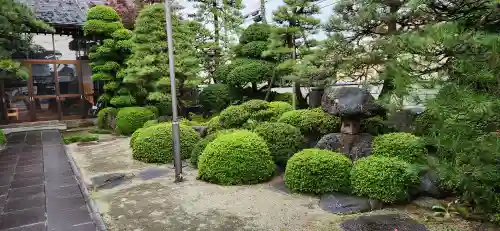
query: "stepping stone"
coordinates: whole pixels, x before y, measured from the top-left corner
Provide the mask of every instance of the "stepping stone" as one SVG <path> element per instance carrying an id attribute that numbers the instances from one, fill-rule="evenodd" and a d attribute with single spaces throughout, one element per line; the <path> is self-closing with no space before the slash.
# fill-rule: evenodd
<path id="1" fill-rule="evenodd" d="M 431 197 L 420 197 L 410 203 L 417 205 L 415 206 L 417 206 L 422 208 L 431 210 L 433 206 L 438 205 L 442 204 L 441 203 L 439 200 Z"/>
<path id="2" fill-rule="evenodd" d="M 383 203 L 379 201 L 361 197 L 353 196 L 346 195 L 338 193 L 333 193 L 331 194 L 326 194 L 322 196 L 319 202 L 319 206 L 324 210 L 336 214 L 348 214 L 364 212 L 380 209 L 383 207 Z"/>
<path id="3" fill-rule="evenodd" d="M 361 216 L 357 218 L 348 220 L 340 224 L 343 231 L 429 231 L 425 226 L 410 218 L 406 216 L 402 216 L 398 214 L 386 214 L 388 215 L 383 215 Z"/>
<path id="4" fill-rule="evenodd" d="M 112 174 L 107 174 L 91 178 L 92 183 L 89 187 L 89 189 L 110 189 L 116 187 L 125 183 L 128 182 L 131 177 L 124 173 L 110 173 Z"/>
<path id="5" fill-rule="evenodd" d="M 167 175 L 170 171 L 168 169 L 160 168 L 148 168 L 138 173 L 138 175 L 141 179 L 146 180 L 148 180 L 160 177 Z"/>

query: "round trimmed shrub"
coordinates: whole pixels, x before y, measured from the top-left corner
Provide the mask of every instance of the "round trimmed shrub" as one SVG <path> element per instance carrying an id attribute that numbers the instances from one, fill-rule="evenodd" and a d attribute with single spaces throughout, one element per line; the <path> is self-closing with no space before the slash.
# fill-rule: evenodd
<path id="1" fill-rule="evenodd" d="M 129 107 L 136 104 L 136 101 L 134 97 L 129 95 L 124 95 L 120 96 L 116 96 L 112 98 L 111 97 L 110 104 L 118 108 L 126 107 Z"/>
<path id="2" fill-rule="evenodd" d="M 149 127 L 141 129 L 133 142 L 132 141 L 133 158 L 140 161 L 148 163 L 170 163 L 173 159 L 172 125 L 173 124 L 165 122 Z M 181 155 L 182 159 L 188 158 L 193 149 L 195 144 L 200 140 L 198 133 L 193 129 L 191 127 L 180 124 L 180 137 Z"/>
<path id="3" fill-rule="evenodd" d="M 396 157 L 401 159 L 410 163 L 421 162 L 425 160 L 426 152 L 425 145 L 421 138 L 409 133 L 398 132 L 400 133 L 391 133 L 378 136 L 374 138 L 372 145 L 372 155 L 381 156 L 392 157 Z"/>
<path id="4" fill-rule="evenodd" d="M 293 102 L 293 94 L 291 93 L 278 93 L 274 95 L 273 100 L 274 101 L 281 101 L 286 102 L 290 104 L 294 103 Z"/>
<path id="5" fill-rule="evenodd" d="M 237 93 L 229 86 L 225 84 L 212 84 L 205 87 L 199 96 L 199 103 L 203 106 L 204 110 L 208 111 L 212 111 L 219 112 L 228 106 L 229 106 L 232 101 L 237 99 Z"/>
<path id="6" fill-rule="evenodd" d="M 134 144 L 135 140 L 139 135 L 142 130 L 145 130 L 143 129 L 147 127 L 145 126 L 142 128 L 140 128 L 135 131 L 131 136 L 129 144 L 130 147 L 133 147 L 133 142 Z M 149 127 L 151 126 L 146 126 Z M 150 121 L 152 121 L 151 119 Z"/>
<path id="7" fill-rule="evenodd" d="M 239 50 L 238 54 L 243 57 L 260 59 L 262 57 L 262 53 L 268 49 L 268 41 L 253 41 L 248 43 L 241 46 Z"/>
<path id="8" fill-rule="evenodd" d="M 216 117 L 212 117 L 207 123 L 207 134 L 210 134 L 215 132 L 221 129 L 222 129 L 220 123 L 220 117 L 218 116 L 214 116 Z"/>
<path id="9" fill-rule="evenodd" d="M 270 103 L 264 100 L 253 99 L 243 103 L 241 106 L 242 107 L 249 112 L 254 112 L 262 110 L 268 109 Z"/>
<path id="10" fill-rule="evenodd" d="M 157 107 L 153 105 L 148 105 L 144 107 L 150 110 L 150 111 L 154 113 L 156 119 L 157 116 L 158 118 L 159 116 L 159 111 Z"/>
<path id="11" fill-rule="evenodd" d="M 283 167 L 287 164 L 286 163 L 291 156 L 302 148 L 304 143 L 304 138 L 299 129 L 290 125 L 283 123 L 275 123 L 265 122 L 256 126 L 256 127 L 253 131 L 262 137 L 267 143 L 272 156 L 273 156 L 275 162 L 278 166 Z"/>
<path id="12" fill-rule="evenodd" d="M 118 13 L 111 7 L 102 5 L 98 5 L 93 7 L 89 9 L 87 17 L 87 20 L 99 20 L 111 22 L 120 21 L 121 19 Z"/>
<path id="13" fill-rule="evenodd" d="M 352 168 L 352 162 L 344 155 L 326 150 L 316 149 L 305 149 L 293 155 L 288 162 L 285 172 L 284 181 L 288 188 L 297 192 L 312 193 L 319 194 L 331 192 L 349 192 L 350 186 L 350 172 Z"/>
<path id="14" fill-rule="evenodd" d="M 250 25 L 243 31 L 241 37 L 240 35 L 239 41 L 241 44 L 245 44 L 254 41 L 267 41 L 270 35 L 271 31 L 271 27 L 268 25 L 260 23 L 255 23 Z"/>
<path id="15" fill-rule="evenodd" d="M 127 107 L 119 110 L 116 117 L 116 133 L 124 135 L 130 135 L 139 128 L 143 127 L 144 123 L 155 118 L 154 113 L 148 109 L 143 107 Z"/>
<path id="16" fill-rule="evenodd" d="M 114 121 L 118 112 L 118 109 L 110 107 L 108 107 L 99 111 L 97 117 L 97 127 L 101 129 L 114 129 L 114 127 L 112 125 L 114 124 L 113 120 Z"/>
<path id="17" fill-rule="evenodd" d="M 143 125 L 143 128 L 145 128 L 153 126 L 158 124 L 160 122 L 157 120 L 150 120 L 146 121 Z"/>
<path id="18" fill-rule="evenodd" d="M 199 174 L 198 178 L 205 181 L 218 184 L 225 185 L 253 184 L 265 181 L 271 178 L 275 170 L 275 165 L 266 143 L 260 136 L 252 132 L 243 130 L 220 135 L 216 139 L 209 143 L 200 156 L 198 162 Z"/>
<path id="19" fill-rule="evenodd" d="M 219 135 L 224 134 L 230 133 L 238 130 L 234 129 L 229 129 L 227 130 L 221 130 L 209 135 L 197 142 L 192 151 L 190 157 L 190 163 L 195 167 L 199 166 L 198 165 L 198 159 L 208 144 L 217 138 Z"/>
<path id="20" fill-rule="evenodd" d="M 274 116 L 273 120 L 279 120 L 277 119 L 286 112 L 294 110 L 293 106 L 290 104 L 286 102 L 280 101 L 274 101 L 269 103 L 269 110 L 273 112 Z"/>
<path id="21" fill-rule="evenodd" d="M 322 135 L 339 131 L 340 127 L 340 122 L 338 118 L 327 114 L 317 109 L 302 109 L 300 110 L 296 110 L 285 112 L 278 120 L 278 122 L 289 124 L 300 129 L 302 133 L 307 136 L 312 135 Z"/>
<path id="22" fill-rule="evenodd" d="M 374 156 L 369 156 L 356 161 L 351 173 L 351 183 L 353 192 L 357 195 L 362 196 L 366 196 L 370 198 L 380 200 L 386 203 L 392 203 L 402 201 L 409 199 L 409 191 L 411 187 L 415 185 L 418 180 L 418 176 L 416 172 L 410 170 L 412 169 L 410 164 L 394 157 Z"/>
<path id="23" fill-rule="evenodd" d="M 249 118 L 250 114 L 243 106 L 239 105 L 232 105 L 223 110 L 220 114 L 219 117 L 220 124 L 222 128 L 227 128 L 225 129 L 234 128 L 238 128 L 242 126 Z"/>

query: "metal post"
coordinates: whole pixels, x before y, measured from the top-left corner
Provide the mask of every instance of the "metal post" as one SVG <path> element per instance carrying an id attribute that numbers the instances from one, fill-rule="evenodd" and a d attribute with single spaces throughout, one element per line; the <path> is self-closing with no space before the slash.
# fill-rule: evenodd
<path id="1" fill-rule="evenodd" d="M 182 167 L 180 151 L 180 128 L 178 119 L 176 87 L 175 75 L 174 64 L 174 59 L 173 48 L 174 50 L 172 35 L 172 27 L 170 5 L 170 0 L 165 0 L 165 9 L 166 27 L 168 47 L 169 63 L 169 70 L 171 86 L 172 104 L 172 131 L 174 155 L 175 178 L 175 182 L 180 182 L 183 180 L 182 173 Z"/>

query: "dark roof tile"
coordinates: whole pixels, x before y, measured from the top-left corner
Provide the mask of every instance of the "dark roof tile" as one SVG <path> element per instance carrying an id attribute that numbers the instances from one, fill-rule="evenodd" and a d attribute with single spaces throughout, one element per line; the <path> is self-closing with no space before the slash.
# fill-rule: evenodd
<path id="1" fill-rule="evenodd" d="M 34 14 L 37 18 L 46 22 L 52 25 L 67 25 L 82 26 L 86 19 L 87 13 L 90 7 L 94 5 L 102 5 L 105 3 L 101 1 L 87 0 L 16 0 L 19 2 L 24 4 L 33 9 Z"/>

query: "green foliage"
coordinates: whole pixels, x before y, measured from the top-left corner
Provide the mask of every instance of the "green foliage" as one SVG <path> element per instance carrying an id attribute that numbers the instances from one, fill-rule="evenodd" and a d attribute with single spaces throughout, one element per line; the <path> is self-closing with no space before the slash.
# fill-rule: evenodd
<path id="1" fill-rule="evenodd" d="M 85 142 L 98 141 L 99 139 L 100 138 L 96 135 L 75 135 L 77 136 L 66 137 L 68 138 L 63 138 L 63 141 L 65 144 L 69 144 L 77 142 Z"/>
<path id="2" fill-rule="evenodd" d="M 373 156 L 357 159 L 351 173 L 351 183 L 353 192 L 357 195 L 362 196 L 366 196 L 370 198 L 380 200 L 386 203 L 392 203 L 402 201 L 409 199 L 409 189 L 414 186 L 418 180 L 418 176 L 417 172 L 413 171 L 411 165 L 395 157 Z"/>
<path id="3" fill-rule="evenodd" d="M 243 106 L 239 105 L 231 105 L 222 111 L 219 116 L 219 122 L 221 127 L 226 129 L 233 128 L 238 128 L 242 126 L 248 120 L 250 116 L 250 112 L 246 110 Z"/>
<path id="4" fill-rule="evenodd" d="M 224 134 L 231 133 L 239 130 L 233 129 L 230 129 L 226 130 L 221 130 L 214 133 L 208 135 L 199 141 L 197 142 L 192 151 L 190 157 L 190 163 L 195 167 L 197 167 L 198 163 L 198 159 L 199 157 L 205 149 L 207 145 L 218 137 L 219 135 Z"/>
<path id="5" fill-rule="evenodd" d="M 207 133 L 210 134 L 211 134 L 217 131 L 222 129 L 221 122 L 220 123 L 220 118 L 219 116 L 215 116 L 208 121 L 207 126 Z"/>
<path id="6" fill-rule="evenodd" d="M 199 103 L 208 111 L 220 112 L 225 108 L 231 104 L 231 102 L 238 99 L 237 93 L 229 86 L 224 84 L 212 84 L 205 87 L 199 96 Z"/>
<path id="7" fill-rule="evenodd" d="M 286 102 L 278 101 L 274 101 L 269 103 L 269 109 L 273 114 L 273 118 L 272 116 L 271 120 L 277 120 L 286 112 L 294 110 L 293 106 L 290 104 Z"/>
<path id="8" fill-rule="evenodd" d="M 156 125 L 138 130 L 134 140 L 131 144 L 133 153 L 132 155 L 134 159 L 148 163 L 159 163 L 163 164 L 170 163 L 173 159 L 172 127 L 172 123 L 160 123 Z M 188 158 L 194 146 L 200 139 L 198 133 L 190 127 L 182 124 L 180 126 L 180 137 L 182 137 L 180 141 L 181 150 L 181 158 L 184 159 Z"/>
<path id="9" fill-rule="evenodd" d="M 108 6 L 96 6 L 91 8 L 88 13 L 87 20 L 84 25 L 83 28 L 85 35 L 94 36 L 102 36 L 105 38 L 111 37 L 114 32 L 119 29 L 123 29 L 124 27 L 121 21 L 121 19 L 117 12 L 112 8 Z"/>
<path id="10" fill-rule="evenodd" d="M 271 32 L 270 27 L 269 25 L 260 23 L 255 23 L 250 25 L 245 29 L 240 37 L 239 41 L 241 44 L 245 44 L 256 41 L 267 41 L 269 37 Z"/>
<path id="11" fill-rule="evenodd" d="M 209 182 L 224 185 L 255 184 L 270 179 L 274 173 L 275 167 L 270 153 L 266 143 L 263 139 L 256 134 L 248 131 L 237 131 L 230 133 L 220 135 L 205 148 L 198 161 L 199 175 L 199 179 Z"/>
<path id="12" fill-rule="evenodd" d="M 7 139 L 3 131 L 3 130 L 0 129 L 0 145 L 3 145 L 7 143 Z"/>
<path id="13" fill-rule="evenodd" d="M 116 117 L 116 133 L 124 135 L 131 135 L 135 131 L 143 126 L 146 121 L 154 119 L 154 113 L 148 109 L 143 107 L 127 107 L 119 110 Z"/>
<path id="14" fill-rule="evenodd" d="M 159 123 L 159 121 L 157 120 L 149 120 L 145 122 L 143 126 L 143 128 L 145 128 L 153 126 Z"/>
<path id="15" fill-rule="evenodd" d="M 111 22 L 121 21 L 121 19 L 117 12 L 112 8 L 107 6 L 102 5 L 98 5 L 91 8 L 90 9 L 87 14 L 87 20 L 98 20 L 102 21 Z"/>
<path id="16" fill-rule="evenodd" d="M 254 41 L 249 43 L 248 43 L 241 46 L 239 52 L 240 56 L 242 57 L 260 59 L 258 58 L 262 58 L 262 54 L 267 50 L 268 42 L 266 41 Z"/>
<path id="17" fill-rule="evenodd" d="M 426 154 L 425 143 L 418 137 L 412 134 L 399 132 L 400 133 L 391 133 L 378 136 L 373 140 L 372 147 L 372 155 L 382 156 L 389 157 L 396 157 L 408 162 L 413 163 L 423 163 L 426 159 Z"/>
<path id="18" fill-rule="evenodd" d="M 150 92 L 147 98 L 147 101 L 152 105 L 156 106 L 158 110 L 158 112 L 160 116 L 171 115 L 172 113 L 172 101 L 171 96 L 172 95 L 161 92 Z"/>
<path id="19" fill-rule="evenodd" d="M 269 102 L 262 100 L 254 99 L 256 100 L 250 100 L 241 104 L 241 107 L 247 111 L 251 113 L 258 111 L 267 109 L 269 106 Z"/>
<path id="20" fill-rule="evenodd" d="M 89 133 L 96 134 L 112 134 L 113 132 L 112 130 L 106 129 L 96 128 L 92 128 L 94 129 L 90 129 L 89 132 Z"/>
<path id="21" fill-rule="evenodd" d="M 278 93 L 274 96 L 273 101 L 279 101 L 288 102 L 286 103 L 292 104 L 293 98 L 293 94 L 291 93 Z"/>
<path id="22" fill-rule="evenodd" d="M 110 104 L 118 108 L 127 107 L 128 107 L 132 106 L 136 104 L 136 101 L 134 97 L 130 95 L 121 95 L 111 98 L 110 103 Z"/>
<path id="23" fill-rule="evenodd" d="M 304 138 L 299 129 L 290 125 L 282 123 L 275 123 L 263 122 L 265 123 L 258 124 L 253 131 L 263 138 L 267 143 L 270 151 L 275 163 L 279 166 L 284 167 L 291 156 L 302 148 L 304 144 Z"/>
<path id="24" fill-rule="evenodd" d="M 310 135 L 315 136 L 322 135 L 339 131 L 340 127 L 340 120 L 337 118 L 327 114 L 321 110 L 309 109 L 302 109 L 300 110 L 296 110 L 285 112 L 278 120 L 278 122 L 289 124 L 300 129 L 302 133 L 306 136 Z"/>
<path id="25" fill-rule="evenodd" d="M 97 117 L 97 127 L 101 129 L 109 129 L 113 130 L 115 129 L 114 125 L 116 116 L 118 112 L 118 109 L 110 107 L 108 107 L 99 111 Z"/>
<path id="26" fill-rule="evenodd" d="M 375 136 L 385 134 L 391 132 L 392 130 L 385 124 L 384 123 L 383 119 L 379 116 L 369 118 L 365 119 L 361 119 L 360 130 L 363 133 L 367 133 Z"/>
<path id="27" fill-rule="evenodd" d="M 241 59 L 237 61 L 238 65 L 234 65 L 232 69 L 225 78 L 221 76 L 221 80 L 225 83 L 237 87 L 243 87 L 249 83 L 259 83 L 263 81 L 268 80 L 272 75 L 274 64 L 270 62 L 264 60 L 250 59 Z"/>
<path id="28" fill-rule="evenodd" d="M 160 116 L 159 114 L 159 111 L 157 107 L 152 105 L 148 105 L 144 107 L 148 109 L 155 115 L 155 119 L 156 118 Z"/>
<path id="29" fill-rule="evenodd" d="M 342 154 L 333 152 L 327 150 L 313 149 L 306 149 L 293 155 L 288 162 L 285 173 L 284 181 L 288 188 L 293 191 L 300 192 L 320 194 L 332 192 L 350 192 L 350 172 L 352 168 L 352 163 L 347 157 Z"/>

